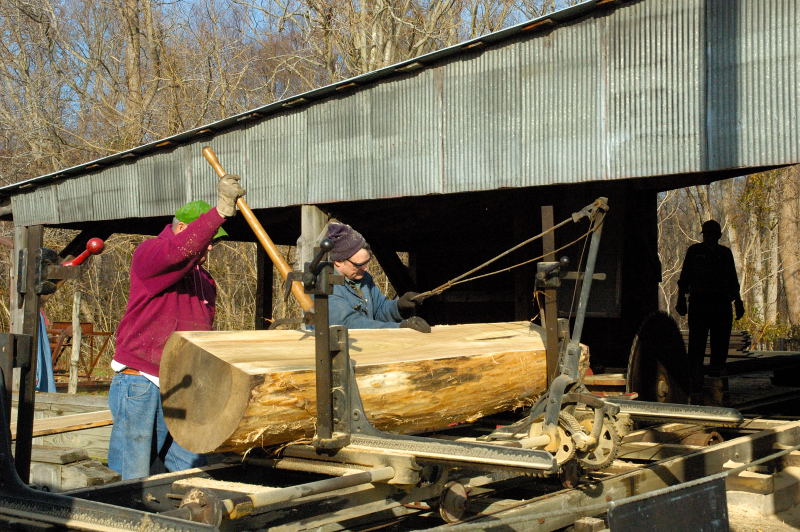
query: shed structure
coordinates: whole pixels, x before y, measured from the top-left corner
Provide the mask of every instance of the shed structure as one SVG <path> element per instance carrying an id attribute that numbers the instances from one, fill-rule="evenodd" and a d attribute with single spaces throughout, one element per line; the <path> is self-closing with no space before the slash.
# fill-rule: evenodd
<path id="1" fill-rule="evenodd" d="M 598 270 L 609 275 L 594 291 L 585 337 L 594 354 L 613 364 L 623 363 L 639 321 L 656 307 L 660 267 L 657 254 L 656 201 L 657 192 L 800 162 L 800 4 L 792 0 L 591 0 L 539 19 L 278 102 L 115 155 L 1 188 L 0 199 L 17 227 L 39 225 L 120 232 L 158 233 L 178 206 L 194 198 L 214 202 L 215 175 L 200 155 L 201 147 L 211 145 L 228 171 L 242 174 L 248 202 L 277 243 L 294 244 L 300 235 L 302 206 L 314 206 L 362 231 L 398 290 L 427 290 L 541 230 L 539 205 L 554 205 L 556 222 L 600 196 L 608 196 L 611 209 L 605 227 Z M 425 302 L 423 315 L 435 324 L 524 319 L 532 317 L 533 265 L 453 289 Z M 239 218 L 225 224 L 233 239 L 252 240 L 252 234 Z M 574 227 L 556 235 L 556 246 L 570 241 L 582 228 Z M 401 267 L 394 251 L 410 252 L 410 268 Z M 539 247 L 508 261 L 539 254 Z"/>

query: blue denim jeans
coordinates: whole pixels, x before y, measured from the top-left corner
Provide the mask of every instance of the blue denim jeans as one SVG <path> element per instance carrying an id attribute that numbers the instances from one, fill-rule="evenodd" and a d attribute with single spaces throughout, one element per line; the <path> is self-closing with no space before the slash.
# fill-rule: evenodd
<path id="1" fill-rule="evenodd" d="M 118 373 L 113 377 L 109 393 L 109 405 L 113 418 L 113 426 L 109 445 L 108 464 L 110 468 L 121 474 L 123 480 L 148 476 L 159 458 L 168 471 L 177 471 L 207 464 L 205 457 L 191 452 L 179 446 L 169 434 L 164 421 L 159 388 L 143 376 Z"/>

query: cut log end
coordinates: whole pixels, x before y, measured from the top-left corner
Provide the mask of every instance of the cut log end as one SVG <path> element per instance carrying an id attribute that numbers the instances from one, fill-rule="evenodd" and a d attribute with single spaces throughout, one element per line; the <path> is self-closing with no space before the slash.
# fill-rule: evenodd
<path id="1" fill-rule="evenodd" d="M 163 410 L 171 433 L 182 446 L 198 453 L 214 452 L 237 428 L 250 400 L 253 377 L 221 359 L 211 356 L 179 335 L 172 335 L 165 347 L 165 352 L 181 354 L 163 358 L 160 370 L 160 379 Z"/>

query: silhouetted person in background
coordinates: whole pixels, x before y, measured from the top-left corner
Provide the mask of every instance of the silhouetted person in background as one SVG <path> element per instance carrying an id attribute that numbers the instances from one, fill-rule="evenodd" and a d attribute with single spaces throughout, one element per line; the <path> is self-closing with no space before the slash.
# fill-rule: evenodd
<path id="1" fill-rule="evenodd" d="M 721 228 L 718 222 L 710 220 L 702 224 L 703 241 L 688 247 L 678 282 L 679 289 L 676 310 L 682 317 L 687 314 L 686 294 L 689 296 L 688 309 L 689 337 L 688 352 L 691 368 L 693 394 L 702 393 L 703 379 L 703 362 L 709 331 L 711 347 L 709 374 L 718 376 L 723 374 L 728 350 L 732 323 L 732 301 L 735 307 L 736 319 L 740 319 L 744 314 L 744 306 L 739 293 L 740 288 L 731 249 L 718 243 L 721 236 Z"/>

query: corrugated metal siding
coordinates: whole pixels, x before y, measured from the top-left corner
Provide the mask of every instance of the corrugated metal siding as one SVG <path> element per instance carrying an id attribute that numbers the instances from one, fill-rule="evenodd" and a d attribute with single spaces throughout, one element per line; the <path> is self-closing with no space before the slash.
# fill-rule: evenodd
<path id="1" fill-rule="evenodd" d="M 306 202 L 308 167 L 308 145 L 305 113 L 301 111 L 279 116 L 251 127 L 246 131 L 247 157 L 246 172 L 242 170 L 243 184 L 247 191 L 247 204 L 262 207 L 272 207 L 290 204 L 301 204 Z"/>
<path id="2" fill-rule="evenodd" d="M 432 69 L 393 83 L 380 84 L 369 91 L 371 115 L 372 163 L 371 188 L 376 197 L 394 197 L 408 195 L 408 190 L 414 190 L 415 195 L 420 195 L 441 192 L 442 136 L 441 120 L 442 114 L 440 69 Z"/>
<path id="3" fill-rule="evenodd" d="M 376 197 L 372 189 L 375 177 L 372 172 L 371 112 L 368 91 L 360 91 L 338 99 L 334 99 L 313 106 L 307 110 L 309 151 L 308 199 L 309 203 L 325 203 L 344 199 L 356 200 Z"/>
<path id="4" fill-rule="evenodd" d="M 170 152 L 157 154 L 137 161 L 139 188 L 140 216 L 145 217 L 163 216 L 174 212 L 178 206 L 185 203 L 186 193 L 186 183 L 180 157 L 181 149 Z M 120 202 L 127 200 L 120 197 Z"/>
<path id="5" fill-rule="evenodd" d="M 520 34 L 480 53 L 479 46 L 417 71 L 361 87 L 344 87 L 336 94 L 253 123 L 245 115 L 243 125 L 174 149 L 137 159 L 134 164 L 110 168 L 58 185 L 59 210 L 55 210 L 56 185 L 45 184 L 37 195 L 23 191 L 13 197 L 15 224 L 166 215 L 188 199 L 204 199 L 213 204 L 215 175 L 200 154 L 201 146 L 212 145 L 227 170 L 242 175 L 252 208 L 356 200 L 699 172 L 800 162 L 800 52 L 800 8 L 795 0 L 646 0 L 590 12 L 585 18 L 525 36 Z M 92 202 L 88 211 L 76 207 Z"/>
<path id="6" fill-rule="evenodd" d="M 21 226 L 40 224 L 59 223 L 56 206 L 55 193 L 55 186 L 48 186 L 34 189 L 33 191 L 18 194 L 11 197 L 11 203 L 14 215 L 14 225 Z"/>
<path id="7" fill-rule="evenodd" d="M 253 188 L 254 181 L 260 181 L 266 177 L 253 173 L 248 155 L 247 129 L 240 129 L 225 135 L 218 135 L 211 142 L 202 140 L 187 146 L 187 164 L 191 166 L 190 180 L 192 196 L 186 196 L 183 202 L 201 199 L 215 206 L 216 200 L 216 184 L 219 178 L 216 173 L 201 154 L 203 146 L 211 146 L 226 172 L 241 175 L 243 186 Z"/>
<path id="8" fill-rule="evenodd" d="M 55 185 L 50 185 L 56 189 L 56 206 L 59 222 L 64 223 L 73 222 L 88 219 L 96 219 L 93 206 L 92 181 L 89 179 L 74 178 L 65 180 Z"/>
<path id="9" fill-rule="evenodd" d="M 443 68 L 444 88 L 443 120 L 444 124 L 444 192 L 460 192 L 521 185 L 521 155 L 519 50 L 512 44 L 501 48 L 489 50 L 475 58 L 456 61 Z"/>
<path id="10" fill-rule="evenodd" d="M 702 54 L 703 50 L 703 5 L 695 0 L 672 0 L 668 2 L 641 2 L 604 19 L 608 52 L 608 94 L 607 98 L 609 125 L 606 140 L 612 178 L 671 174 L 695 171 L 701 168 L 701 149 L 704 143 L 702 112 L 703 104 Z"/>
<path id="11" fill-rule="evenodd" d="M 141 216 L 139 208 L 139 170 L 137 165 L 130 163 L 114 167 L 88 176 L 93 194 L 93 211 L 96 219 L 101 220 L 133 218 Z"/>
<path id="12" fill-rule="evenodd" d="M 596 20 L 588 20 L 583 23 L 566 28 L 558 28 L 545 36 L 519 44 L 521 61 L 520 71 L 521 91 L 523 182 L 530 186 L 565 182 L 579 174 L 586 179 L 601 179 L 607 177 L 603 136 L 603 104 L 606 82 L 602 68 L 604 48 L 598 45 L 597 24 Z"/>
<path id="13" fill-rule="evenodd" d="M 709 168 L 758 165 L 766 161 L 797 161 L 798 141 L 798 109 L 800 105 L 800 79 L 798 75 L 800 35 L 800 8 L 795 0 L 784 0 L 731 2 L 723 0 L 708 0 L 706 7 L 708 46 L 708 78 L 714 82 L 708 86 Z"/>

